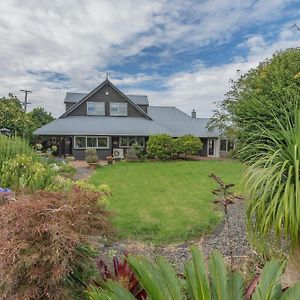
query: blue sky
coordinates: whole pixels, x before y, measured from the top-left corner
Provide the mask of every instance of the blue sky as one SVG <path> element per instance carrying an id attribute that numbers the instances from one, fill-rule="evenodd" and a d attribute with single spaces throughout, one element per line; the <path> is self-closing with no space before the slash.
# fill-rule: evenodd
<path id="1" fill-rule="evenodd" d="M 151 104 L 176 106 L 186 112 L 196 109 L 199 117 L 210 116 L 216 101 L 221 100 L 230 87 L 229 80 L 238 78 L 237 69 L 244 73 L 277 50 L 300 46 L 300 31 L 288 28 L 295 23 L 300 26 L 300 2 L 289 0 L 250 1 L 214 0 L 172 0 L 62 0 L 44 1 L 30 0 L 23 0 L 0 1 L 0 35 L 3 39 L 0 45 L 0 77 L 1 97 L 11 92 L 22 98 L 21 89 L 29 89 L 34 92 L 30 95 L 31 108 L 41 105 L 58 117 L 63 111 L 63 99 L 66 91 L 87 92 L 102 82 L 109 71 L 111 81 L 125 92 L 147 94 Z"/>

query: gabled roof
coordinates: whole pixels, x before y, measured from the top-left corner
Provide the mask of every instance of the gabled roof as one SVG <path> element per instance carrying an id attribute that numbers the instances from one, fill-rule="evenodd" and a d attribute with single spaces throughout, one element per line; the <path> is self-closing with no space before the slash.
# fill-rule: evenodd
<path id="1" fill-rule="evenodd" d="M 146 112 L 145 112 L 136 104 L 128 97 L 124 94 L 115 86 L 107 79 L 89 93 L 85 95 L 82 99 L 68 109 L 60 118 L 63 118 L 67 116 L 90 97 L 96 93 L 98 91 L 105 86 L 108 85 L 112 88 L 118 93 L 131 105 L 138 111 L 147 119 L 151 120 L 151 119 L 147 114 Z"/>
<path id="2" fill-rule="evenodd" d="M 140 105 L 149 105 L 148 97 L 145 95 L 126 95 L 128 98 L 132 100 L 135 104 Z"/>
<path id="3" fill-rule="evenodd" d="M 211 132 L 207 130 L 206 126 L 209 119 L 194 119 L 180 110 L 174 107 L 154 106 L 149 106 L 148 112 L 152 120 L 143 118 L 133 117 L 128 118 L 120 117 L 74 116 L 70 116 L 63 118 L 57 119 L 34 132 L 37 135 L 109 135 L 148 136 L 163 133 L 169 134 L 174 137 L 181 136 L 187 134 L 192 134 L 199 137 L 218 137 L 218 131 Z"/>
<path id="4" fill-rule="evenodd" d="M 76 103 L 79 101 L 89 93 L 81 93 L 67 92 L 64 101 L 64 103 Z M 136 104 L 139 105 L 149 105 L 148 97 L 145 95 L 125 95 Z"/>
<path id="5" fill-rule="evenodd" d="M 64 103 L 75 103 L 79 101 L 85 96 L 88 94 L 86 93 L 79 93 L 67 92 L 64 100 Z"/>

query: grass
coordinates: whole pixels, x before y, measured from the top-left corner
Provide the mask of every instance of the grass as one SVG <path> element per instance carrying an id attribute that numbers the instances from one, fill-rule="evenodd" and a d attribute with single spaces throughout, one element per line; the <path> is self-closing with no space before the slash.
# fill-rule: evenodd
<path id="1" fill-rule="evenodd" d="M 106 183 L 112 188 L 113 194 L 108 208 L 116 213 L 113 222 L 117 229 L 121 238 L 130 238 L 162 244 L 173 242 L 181 242 L 211 231 L 222 218 L 222 212 L 211 202 L 213 198 L 211 191 L 216 185 L 208 175 L 212 172 L 220 176 L 225 182 L 237 184 L 236 191 L 240 190 L 240 183 L 243 166 L 237 161 L 189 161 L 155 162 L 121 162 L 110 166 L 98 168 L 89 181 L 96 185 Z"/>

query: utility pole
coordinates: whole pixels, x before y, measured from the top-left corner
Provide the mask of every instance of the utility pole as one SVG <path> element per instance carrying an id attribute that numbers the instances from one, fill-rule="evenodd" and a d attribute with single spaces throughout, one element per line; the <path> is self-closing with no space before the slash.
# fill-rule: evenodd
<path id="1" fill-rule="evenodd" d="M 21 89 L 20 91 L 24 92 L 25 94 L 25 101 L 23 103 L 25 113 L 27 109 L 27 105 L 29 105 L 32 103 L 28 102 L 28 93 L 32 93 L 33 92 L 29 90 L 25 90 Z"/>

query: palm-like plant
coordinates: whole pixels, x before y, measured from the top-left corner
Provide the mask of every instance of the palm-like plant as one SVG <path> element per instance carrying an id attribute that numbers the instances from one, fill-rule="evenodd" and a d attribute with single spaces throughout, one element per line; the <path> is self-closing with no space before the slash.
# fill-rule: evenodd
<path id="1" fill-rule="evenodd" d="M 248 145 L 244 150 L 246 152 L 252 147 L 256 149 L 256 153 L 249 159 L 250 165 L 246 173 L 245 180 L 246 191 L 248 198 L 248 202 L 247 213 L 249 226 L 256 235 L 264 237 L 272 233 L 279 237 L 286 236 L 291 240 L 291 253 L 289 259 L 286 275 L 287 284 L 291 285 L 300 278 L 300 185 L 300 111 L 296 109 L 293 113 L 285 112 L 285 118 L 284 122 L 275 118 L 273 127 L 267 129 L 262 125 L 258 125 L 261 133 L 257 140 Z"/>
<path id="2" fill-rule="evenodd" d="M 196 247 L 192 247 L 192 260 L 185 265 L 185 276 L 181 278 L 177 276 L 170 264 L 160 257 L 155 265 L 144 258 L 138 257 L 129 257 L 128 261 L 139 281 L 147 293 L 147 300 L 239 300 L 247 299 L 260 300 L 295 300 L 299 299 L 300 291 L 300 283 L 291 289 L 283 293 L 279 280 L 282 270 L 281 265 L 274 261 L 267 263 L 262 272 L 258 287 L 257 285 L 254 292 L 252 288 L 245 290 L 242 276 L 236 272 L 228 272 L 222 255 L 218 252 L 214 252 L 211 256 L 207 272 L 203 257 L 200 251 Z M 109 281 L 103 289 L 92 288 L 88 293 L 89 300 L 135 300 L 136 298 L 118 282 Z"/>

